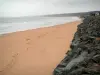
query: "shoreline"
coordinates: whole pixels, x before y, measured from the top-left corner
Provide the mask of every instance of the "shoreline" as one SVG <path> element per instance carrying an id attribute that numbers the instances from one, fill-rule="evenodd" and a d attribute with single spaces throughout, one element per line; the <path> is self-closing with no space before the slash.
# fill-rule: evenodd
<path id="1" fill-rule="evenodd" d="M 45 18 L 46 17 L 42 18 L 39 18 L 30 20 L 29 18 L 29 21 L 24 21 L 26 22 L 22 21 L 24 22 L 16 21 L 15 23 L 11 23 L 13 22 L 13 20 L 11 20 L 12 22 L 10 23 L 0 23 L 0 34 L 12 33 L 18 31 L 23 31 L 28 30 L 41 28 L 53 26 L 58 25 L 64 24 L 70 22 L 78 21 L 82 20 L 78 18 L 80 17 L 49 17 Z"/>
<path id="2" fill-rule="evenodd" d="M 16 31 L 12 32 L 8 32 L 1 34 L 0 33 L 0 37 L 4 36 L 15 33 L 20 32 L 29 31 L 30 30 L 34 30 L 46 28 L 58 26 L 63 25 L 68 23 L 77 22 L 82 21 L 80 20 L 76 20 L 74 21 L 70 21 L 65 23 L 53 25 L 41 27 L 39 28 L 35 28 L 23 30 Z"/>

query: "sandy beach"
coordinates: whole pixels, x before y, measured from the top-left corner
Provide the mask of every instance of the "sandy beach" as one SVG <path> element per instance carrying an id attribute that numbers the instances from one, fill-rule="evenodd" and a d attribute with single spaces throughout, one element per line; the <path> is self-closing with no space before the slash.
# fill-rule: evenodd
<path id="1" fill-rule="evenodd" d="M 52 73 L 54 69 L 64 57 L 66 52 L 69 50 L 69 47 L 72 39 L 77 28 L 77 25 L 81 23 L 78 21 L 74 21 L 76 22 L 72 22 L 61 25 L 58 25 L 50 27 L 41 28 L 30 30 L 23 31 L 19 32 L 16 32 L 8 34 L 1 36 L 0 37 L 0 75 L 52 75 Z"/>

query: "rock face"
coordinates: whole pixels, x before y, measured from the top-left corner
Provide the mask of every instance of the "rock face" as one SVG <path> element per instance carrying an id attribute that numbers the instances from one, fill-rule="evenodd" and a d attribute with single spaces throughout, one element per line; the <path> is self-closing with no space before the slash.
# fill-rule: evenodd
<path id="1" fill-rule="evenodd" d="M 84 22 L 79 25 L 78 26 L 77 32 L 75 34 L 71 44 L 70 47 L 71 50 L 68 51 L 65 58 L 61 61 L 61 62 L 55 69 L 53 73 L 53 75 L 100 75 L 100 17 L 99 12 L 95 12 L 97 13 L 90 13 L 90 15 L 85 17 L 83 21 Z"/>

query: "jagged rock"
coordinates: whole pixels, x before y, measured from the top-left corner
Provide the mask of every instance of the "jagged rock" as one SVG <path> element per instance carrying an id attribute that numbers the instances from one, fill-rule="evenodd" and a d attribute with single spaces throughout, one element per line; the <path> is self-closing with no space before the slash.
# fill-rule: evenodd
<path id="1" fill-rule="evenodd" d="M 53 73 L 53 75 L 100 75 L 100 37 L 99 39 L 100 35 L 100 16 L 99 12 L 94 12 L 96 13 L 92 12 L 94 13 L 90 13 L 90 15 L 85 17 L 83 21 L 84 22 L 79 25 L 78 26 L 77 32 L 75 33 L 74 37 L 70 46 L 71 50 L 67 52 L 67 55 L 66 56 L 61 62 L 55 69 Z"/>

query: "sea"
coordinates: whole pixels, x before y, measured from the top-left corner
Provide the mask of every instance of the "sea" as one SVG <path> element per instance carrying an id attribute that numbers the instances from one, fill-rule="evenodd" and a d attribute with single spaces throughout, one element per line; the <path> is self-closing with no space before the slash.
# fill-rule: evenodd
<path id="1" fill-rule="evenodd" d="M 53 17 L 33 17 L 29 18 L 31 17 L 26 17 L 12 18 L 0 18 L 0 35 L 10 33 L 21 31 L 23 31 L 33 29 L 47 27 L 53 26 L 66 23 L 69 22 L 77 21 L 81 19 L 80 18 L 76 16 L 66 17 L 62 16 L 64 17 L 59 16 L 61 17 L 57 17 L 53 16 L 55 17 L 51 16 Z"/>

